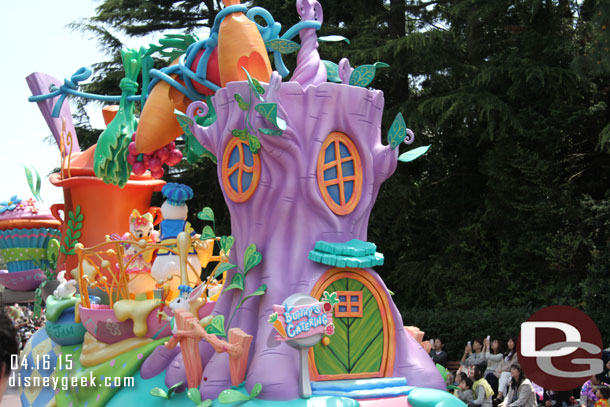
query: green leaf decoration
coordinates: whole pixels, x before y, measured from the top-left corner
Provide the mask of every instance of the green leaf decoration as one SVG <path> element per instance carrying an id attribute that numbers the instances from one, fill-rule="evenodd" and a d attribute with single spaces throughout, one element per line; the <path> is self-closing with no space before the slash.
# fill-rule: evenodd
<path id="1" fill-rule="evenodd" d="M 374 65 L 361 65 L 354 69 L 350 77 L 349 84 L 353 86 L 365 87 L 369 85 L 373 80 L 375 75 L 376 69 Z"/>
<path id="2" fill-rule="evenodd" d="M 265 46 L 271 50 L 280 52 L 282 54 L 288 54 L 296 52 L 301 48 L 301 45 L 293 41 L 285 39 L 277 38 L 279 39 L 273 39 L 265 42 Z"/>
<path id="3" fill-rule="evenodd" d="M 74 223 L 72 219 L 69 219 L 68 222 L 68 227 L 69 229 L 73 229 L 74 227 Z"/>
<path id="4" fill-rule="evenodd" d="M 229 263 L 221 263 L 216 270 L 214 277 L 214 278 L 218 278 L 221 275 L 226 271 L 234 268 L 238 266 L 237 265 Z"/>
<path id="5" fill-rule="evenodd" d="M 224 315 L 216 315 L 212 320 L 209 325 L 207 325 L 205 329 L 207 333 L 219 336 L 226 336 L 226 334 L 224 326 Z"/>
<path id="6" fill-rule="evenodd" d="M 168 399 L 168 397 L 166 391 L 158 387 L 157 387 L 150 389 L 150 394 L 153 396 Z"/>
<path id="7" fill-rule="evenodd" d="M 180 387 L 183 383 L 184 382 L 179 382 L 168 388 L 167 394 L 167 398 L 170 399 L 178 387 Z"/>
<path id="8" fill-rule="evenodd" d="M 224 253 L 228 253 L 229 251 L 232 247 L 235 242 L 235 238 L 233 236 L 229 235 L 230 236 L 222 236 L 220 242 L 220 246 L 222 250 Z"/>
<path id="9" fill-rule="evenodd" d="M 233 277 L 231 281 L 231 284 L 223 289 L 223 292 L 230 291 L 228 290 L 234 289 L 238 289 L 242 291 L 243 291 L 244 287 L 244 276 L 240 273 L 236 273 Z"/>
<path id="10" fill-rule="evenodd" d="M 73 220 L 74 222 L 75 220 L 75 216 L 73 212 L 71 211 L 69 211 L 68 214 L 69 219 Z M 78 206 L 77 208 L 79 208 Z"/>
<path id="11" fill-rule="evenodd" d="M 247 141 L 248 139 L 248 133 L 246 129 L 238 130 L 240 129 L 234 129 L 236 130 L 232 130 L 232 134 L 234 137 L 238 137 L 239 139 L 243 141 Z"/>
<path id="12" fill-rule="evenodd" d="M 76 221 L 81 222 L 82 222 L 83 218 L 83 215 L 81 214 L 77 216 Z"/>
<path id="13" fill-rule="evenodd" d="M 256 398 L 260 393 L 262 390 L 262 385 L 259 383 L 258 383 L 254 385 L 250 393 L 250 399 Z"/>
<path id="14" fill-rule="evenodd" d="M 67 237 L 71 240 L 73 239 L 72 232 L 72 230 L 71 229 L 67 229 L 66 231 Z"/>
<path id="15" fill-rule="evenodd" d="M 339 77 L 338 66 L 337 64 L 331 61 L 326 60 L 322 60 L 326 68 L 327 72 L 327 79 L 329 82 L 340 83 L 342 82 L 341 78 Z"/>
<path id="16" fill-rule="evenodd" d="M 79 231 L 75 232 L 73 235 L 73 239 L 77 240 L 78 239 L 81 237 L 81 232 Z"/>
<path id="17" fill-rule="evenodd" d="M 196 404 L 202 403 L 200 391 L 196 388 L 189 388 L 186 393 L 188 398 Z"/>
<path id="18" fill-rule="evenodd" d="M 218 397 L 218 401 L 222 404 L 228 404 L 237 402 L 241 402 L 250 400 L 250 397 L 234 389 L 226 389 L 221 392 Z"/>
<path id="19" fill-rule="evenodd" d="M 192 164 L 199 162 L 201 158 L 209 158 L 213 163 L 217 164 L 217 157 L 204 147 L 201 144 L 194 136 L 190 135 L 186 135 L 185 139 L 186 145 L 186 153 L 187 161 Z"/>
<path id="20" fill-rule="evenodd" d="M 406 131 L 407 129 L 405 121 L 400 111 L 395 117 L 393 122 L 388 132 L 388 140 L 392 149 L 394 149 L 398 147 L 406 137 L 407 133 Z"/>
<path id="21" fill-rule="evenodd" d="M 328 35 L 330 36 L 326 36 L 318 37 L 318 42 L 339 42 L 344 41 L 348 44 L 350 44 L 350 43 L 349 39 L 340 35 Z"/>
<path id="22" fill-rule="evenodd" d="M 249 298 L 257 296 L 261 296 L 265 294 L 266 292 L 267 286 L 266 284 L 262 284 L 259 288 L 244 298 L 240 302 L 238 305 L 238 308 Z"/>
<path id="23" fill-rule="evenodd" d="M 255 84 L 248 71 L 243 67 L 242 68 L 246 74 L 248 83 L 252 94 L 261 102 L 264 102 L 263 98 L 261 97 Z"/>
<path id="24" fill-rule="evenodd" d="M 197 215 L 198 219 L 206 221 L 214 221 L 214 214 L 213 210 L 209 207 L 204 207 Z"/>
<path id="25" fill-rule="evenodd" d="M 238 104 L 239 108 L 245 111 L 246 111 L 249 109 L 250 105 L 249 103 L 245 102 L 241 95 L 240 95 L 236 93 L 234 96 L 234 97 Z"/>
<path id="26" fill-rule="evenodd" d="M 424 146 L 416 148 L 404 153 L 399 156 L 398 160 L 402 162 L 409 162 L 413 161 L 423 155 L 428 151 L 431 146 L 432 145 L 426 145 L 428 146 Z"/>
<path id="27" fill-rule="evenodd" d="M 213 403 L 214 402 L 210 399 L 208 399 L 197 405 L 197 407 L 211 407 Z"/>
<path id="28" fill-rule="evenodd" d="M 33 195 L 38 201 L 42 201 L 41 196 L 40 198 L 41 179 L 40 175 L 37 170 L 33 167 L 29 167 L 22 164 L 24 169 L 29 188 Z M 34 173 L 35 177 L 36 181 L 34 181 Z"/>
<path id="29" fill-rule="evenodd" d="M 260 83 L 256 78 L 252 78 L 252 80 L 256 89 L 258 93 L 262 95 L 265 91 L 261 84 Z"/>
<path id="30" fill-rule="evenodd" d="M 257 136 L 253 135 L 248 135 L 248 143 L 250 151 L 254 154 L 258 154 L 257 153 L 261 146 L 260 140 Z"/>
<path id="31" fill-rule="evenodd" d="M 212 228 L 208 225 L 206 225 L 203 229 L 202 234 L 201 232 L 200 240 L 214 239 L 216 236 Z"/>
<path id="32" fill-rule="evenodd" d="M 373 64 L 377 69 L 380 68 L 385 68 L 390 67 L 390 65 L 386 63 L 377 61 Z"/>
<path id="33" fill-rule="evenodd" d="M 244 273 L 247 274 L 249 270 L 250 270 L 261 262 L 262 258 L 261 253 L 256 250 L 256 245 L 254 244 L 249 245 L 244 254 Z"/>
<path id="34" fill-rule="evenodd" d="M 260 114 L 268 121 L 276 126 L 279 130 L 286 130 L 286 122 L 277 115 L 278 111 L 276 103 L 270 103 L 264 102 L 266 103 L 261 103 L 255 106 L 255 110 Z"/>
<path id="35" fill-rule="evenodd" d="M 174 113 L 179 124 L 185 135 L 190 136 L 194 136 L 191 131 L 190 126 L 194 124 L 193 120 L 182 112 L 176 109 L 175 108 Z"/>
<path id="36" fill-rule="evenodd" d="M 323 298 L 324 301 L 329 303 L 333 307 L 340 302 L 338 298 L 337 297 L 337 293 L 335 292 L 329 294 L 328 292 L 324 291 Z"/>
<path id="37" fill-rule="evenodd" d="M 284 133 L 283 132 L 282 130 L 278 130 L 265 128 L 260 128 L 257 130 L 263 134 L 273 136 L 280 136 Z"/>

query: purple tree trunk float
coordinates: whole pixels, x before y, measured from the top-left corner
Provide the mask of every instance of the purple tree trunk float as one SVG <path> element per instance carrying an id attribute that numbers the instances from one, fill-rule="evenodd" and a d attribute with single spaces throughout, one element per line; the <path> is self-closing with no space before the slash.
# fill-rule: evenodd
<path id="1" fill-rule="evenodd" d="M 381 91 L 328 83 L 303 89 L 299 83 L 289 82 L 281 85 L 276 93 L 269 89 L 268 101 L 275 95 L 281 117 L 286 118 L 287 128 L 280 137 L 261 135 L 261 148 L 258 153 L 261 165 L 259 186 L 247 202 L 234 202 L 228 195 L 224 184 L 223 191 L 232 218 L 232 235 L 236 238 L 231 261 L 243 268 L 241 255 L 250 243 L 255 243 L 264 260 L 248 273 L 244 293 L 249 294 L 264 283 L 269 287 L 265 296 L 252 298 L 238 310 L 232 324 L 255 337 L 247 374 L 247 389 L 259 382 L 263 384 L 262 399 L 286 400 L 298 398 L 298 351 L 274 340 L 275 332 L 267 321 L 274 304 L 280 304 L 291 293 L 308 293 L 328 267 L 307 259 L 317 240 L 344 242 L 354 239 L 366 240 L 369 217 L 381 184 L 396 169 L 397 151 L 382 145 L 380 127 L 384 101 Z M 362 161 L 363 181 L 361 198 L 355 210 L 346 216 L 338 216 L 331 211 L 321 196 L 316 174 L 320 149 L 327 136 L 336 130 L 348 134 L 357 147 Z M 210 128 L 193 127 L 194 134 L 205 147 L 218 157 L 218 175 L 222 185 L 223 156 L 228 143 L 232 138 L 231 130 L 244 128 L 245 113 L 233 99 L 233 94 L 248 95 L 248 83 L 231 83 L 217 92 L 214 99 L 217 120 Z M 404 330 L 400 314 L 392 302 L 392 313 L 396 326 L 396 356 L 394 376 L 407 378 L 410 385 L 443 388 L 443 383 L 425 351 Z M 213 398 L 230 386 L 228 357 L 224 354 L 213 354 L 207 363 L 201 388 L 203 397 Z M 228 316 L 237 305 L 239 293 L 234 290 L 221 295 L 213 313 Z M 263 118 L 257 117 L 252 121 L 255 128 L 268 126 Z M 384 284 L 376 273 L 370 272 L 379 283 Z M 206 351 L 203 358 L 208 359 L 211 351 Z"/>
<path id="2" fill-rule="evenodd" d="M 251 298 L 238 310 L 231 324 L 254 336 L 246 378 L 246 389 L 251 389 L 257 382 L 263 385 L 260 399 L 291 400 L 299 397 L 298 377 L 299 367 L 298 351 L 275 340 L 275 331 L 268 320 L 273 304 L 280 304 L 292 293 L 309 293 L 329 267 L 307 259 L 317 241 L 342 243 L 355 239 L 366 241 L 369 217 L 381 185 L 396 169 L 398 150 L 381 144 L 381 123 L 384 101 L 382 91 L 326 82 L 326 71 L 318 56 L 315 29 L 301 31 L 302 47 L 298 56 L 298 64 L 291 82 L 281 83 L 278 73 L 273 74 L 264 94 L 266 101 L 277 103 L 278 115 L 288 123 L 281 136 L 266 135 L 256 129 L 269 127 L 269 122 L 253 110 L 255 99 L 251 94 L 248 112 L 241 109 L 233 96 L 238 93 L 247 101 L 250 88 L 247 82 L 232 82 L 216 92 L 213 101 L 217 119 L 210 127 L 191 126 L 191 130 L 202 145 L 218 158 L 218 178 L 231 215 L 231 225 L 235 243 L 231 251 L 231 262 L 244 268 L 242 256 L 249 244 L 254 243 L 263 256 L 262 262 L 247 273 L 244 292 L 249 295 L 264 283 L 268 287 L 265 295 Z M 320 191 L 317 174 L 321 149 L 332 132 L 342 132 L 353 142 L 361 161 L 362 189 L 355 208 L 348 214 L 338 215 L 329 208 Z M 446 389 L 443 381 L 427 353 L 403 328 L 402 319 L 382 280 L 373 270 L 367 270 L 387 296 L 394 327 L 395 358 L 393 364 L 393 377 L 406 377 L 409 385 Z M 217 354 L 203 341 L 199 347 L 205 368 L 200 388 L 203 398 L 216 398 L 220 392 L 231 386 L 227 353 Z M 160 347 L 145 363 L 142 370 L 143 377 L 151 377 L 167 367 L 166 384 L 170 386 L 185 379 L 181 353 Z M 261 147 L 257 154 L 245 160 L 250 169 L 239 173 L 238 184 L 247 179 L 243 190 L 229 181 L 227 172 L 249 152 L 245 141 L 237 151 L 232 130 L 242 130 L 248 113 L 250 128 L 260 139 Z M 229 316 L 239 303 L 239 292 L 232 290 L 221 294 L 213 313 Z M 303 20 L 322 22 L 322 10 L 316 1 L 298 0 L 297 9 Z M 194 102 L 186 113 L 194 120 L 194 111 L 207 112 L 207 107 L 202 102 Z M 236 271 L 230 269 L 227 276 L 230 282 Z M 256 159 L 260 159 L 260 171 L 254 169 Z M 255 171 L 261 175 L 258 180 L 252 175 Z"/>

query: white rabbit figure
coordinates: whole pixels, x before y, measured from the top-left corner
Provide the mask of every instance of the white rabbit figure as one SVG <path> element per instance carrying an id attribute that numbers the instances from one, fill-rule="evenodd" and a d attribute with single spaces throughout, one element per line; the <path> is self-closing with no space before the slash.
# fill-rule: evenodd
<path id="1" fill-rule="evenodd" d="M 56 299 L 69 298 L 73 296 L 76 292 L 76 280 L 66 280 L 65 276 L 66 270 L 61 270 L 58 275 L 57 278 L 60 283 L 58 287 L 54 290 L 53 295 Z"/>
<path id="2" fill-rule="evenodd" d="M 202 294 L 206 284 L 201 284 L 190 292 L 190 295 L 184 292 L 179 296 L 170 302 L 169 307 L 174 313 L 178 310 L 189 310 L 191 303 L 195 301 L 200 298 Z M 172 333 L 175 335 L 177 331 L 175 320 L 175 316 L 171 317 L 170 325 Z M 161 316 L 165 319 L 169 317 L 162 311 Z"/>
<path id="3" fill-rule="evenodd" d="M 161 208 L 162 216 L 163 220 L 160 225 L 160 239 L 162 244 L 170 243 L 175 244 L 177 235 L 183 231 L 192 236 L 195 235 L 195 231 L 187 220 L 188 208 L 185 201 L 193 197 L 193 191 L 187 186 L 181 184 L 169 183 L 164 186 L 162 191 L 166 199 Z M 151 275 L 158 281 L 163 281 L 173 275 L 180 276 L 180 268 L 179 257 L 165 249 L 159 249 L 156 257 L 152 266 Z M 187 260 L 196 271 L 197 275 L 193 275 L 192 269 L 188 267 L 189 273 L 194 279 L 198 278 L 201 271 L 201 264 L 197 255 L 194 249 L 189 252 Z M 176 294 L 180 282 L 180 278 L 173 278 L 170 283 L 170 290 Z"/>

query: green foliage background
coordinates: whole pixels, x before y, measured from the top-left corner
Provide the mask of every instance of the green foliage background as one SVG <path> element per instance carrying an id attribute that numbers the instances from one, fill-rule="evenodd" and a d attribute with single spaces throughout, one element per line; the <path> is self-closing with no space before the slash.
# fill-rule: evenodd
<path id="1" fill-rule="evenodd" d="M 324 11 L 324 25 L 319 35 L 339 34 L 349 38 L 351 43 L 320 44 L 322 58 L 336 62 L 347 56 L 353 66 L 382 60 L 391 66 L 380 71 L 371 86 L 385 92 L 384 134 L 399 110 L 416 134 L 415 146 L 432 144 L 429 154 L 411 164 L 400 164 L 395 174 L 382 187 L 370 222 L 369 237 L 385 255 L 386 264 L 378 270 L 390 289 L 407 325 L 417 325 L 431 337 L 442 336 L 453 358 L 473 336 L 516 334 L 520 321 L 544 305 L 565 304 L 582 308 L 598 323 L 607 347 L 610 340 L 610 280 L 609 276 L 610 252 L 610 159 L 609 152 L 610 126 L 610 0 L 449 0 L 433 1 L 411 0 L 320 0 Z M 193 33 L 209 25 L 221 6 L 215 1 L 143 1 L 100 0 L 98 15 L 74 25 L 95 34 L 108 49 L 110 60 L 96 65 L 97 79 L 87 90 L 99 93 L 118 92 L 117 54 L 120 44 L 115 35 L 137 36 L 177 27 Z M 187 183 L 197 192 L 190 206 L 195 227 L 201 227 L 194 214 L 204 206 L 211 206 L 216 214 L 218 231 L 229 234 L 230 222 L 218 185 L 215 166 L 207 160 L 195 165 L 184 164 L 169 172 L 166 180 Z M 249 5 L 266 7 L 286 29 L 298 21 L 294 1 L 256 0 Z M 295 55 L 284 58 L 290 69 L 294 67 Z"/>

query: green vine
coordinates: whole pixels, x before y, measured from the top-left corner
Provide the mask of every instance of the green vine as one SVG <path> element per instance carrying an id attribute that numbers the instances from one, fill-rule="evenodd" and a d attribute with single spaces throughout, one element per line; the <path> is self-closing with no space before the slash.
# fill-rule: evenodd
<path id="1" fill-rule="evenodd" d="M 83 215 L 80 210 L 80 205 L 76 207 L 76 212 L 68 211 L 68 218 L 66 234 L 62 243 L 60 250 L 63 254 L 68 255 L 75 255 L 75 251 L 74 249 L 81 235 L 81 231 L 83 219 Z"/>
<path id="2" fill-rule="evenodd" d="M 242 403 L 256 398 L 260 393 L 262 389 L 262 385 L 258 383 L 253 386 L 253 387 L 249 394 L 245 394 L 234 388 L 224 390 L 218 395 L 218 400 L 221 404 Z M 210 398 L 202 402 L 200 391 L 196 388 L 190 388 L 187 392 L 187 397 L 194 403 L 196 407 L 212 407 L 213 402 Z"/>
<path id="3" fill-rule="evenodd" d="M 244 253 L 243 269 L 232 263 L 220 263 L 216 270 L 214 277 L 216 279 L 226 271 L 236 268 L 238 268 L 229 285 L 225 282 L 222 293 L 235 289 L 240 290 L 240 295 L 237 307 L 233 311 L 229 319 L 225 330 L 224 325 L 224 315 L 216 315 L 205 329 L 208 333 L 226 337 L 226 334 L 237 311 L 247 299 L 257 296 L 261 296 L 265 294 L 268 285 L 263 284 L 253 292 L 244 297 L 245 280 L 248 272 L 262 261 L 262 254 L 256 250 L 256 244 L 251 244 Z M 200 220 L 212 222 L 212 226 L 205 225 L 200 237 L 201 240 L 216 239 L 215 217 L 213 210 L 208 207 L 204 207 L 197 215 Z M 221 251 L 228 254 L 235 242 L 235 238 L 230 235 L 228 236 L 221 236 L 220 240 L 214 242 L 219 244 Z"/>
<path id="4" fill-rule="evenodd" d="M 58 255 L 59 255 L 60 245 L 58 239 L 50 239 L 47 248 L 47 258 L 48 264 L 44 262 L 40 262 L 39 268 L 44 272 L 46 279 L 36 288 L 35 293 L 34 305 L 33 312 L 36 317 L 41 317 L 42 304 L 43 300 L 42 295 L 42 289 L 46 286 L 47 282 L 56 279 L 56 271 Z"/>

